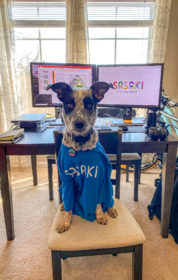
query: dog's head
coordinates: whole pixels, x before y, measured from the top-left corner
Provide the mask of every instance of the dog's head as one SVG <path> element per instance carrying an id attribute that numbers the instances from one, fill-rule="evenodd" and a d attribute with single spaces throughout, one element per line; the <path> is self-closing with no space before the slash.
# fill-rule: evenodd
<path id="1" fill-rule="evenodd" d="M 67 130 L 71 133 L 76 136 L 86 136 L 92 129 L 94 125 L 96 118 L 96 111 L 97 103 L 101 101 L 111 85 L 107 83 L 103 82 L 97 82 L 92 85 L 89 89 L 83 88 L 76 88 L 72 89 L 68 84 L 61 82 L 48 86 L 47 89 L 51 88 L 55 92 L 56 92 L 59 99 L 63 104 L 63 108 L 62 113 L 63 117 Z"/>

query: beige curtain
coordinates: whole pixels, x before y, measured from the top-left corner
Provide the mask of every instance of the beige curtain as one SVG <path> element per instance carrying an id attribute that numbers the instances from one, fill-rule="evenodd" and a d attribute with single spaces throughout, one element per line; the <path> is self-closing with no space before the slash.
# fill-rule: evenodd
<path id="1" fill-rule="evenodd" d="M 0 0 L 0 133 L 10 129 L 11 125 L 11 121 L 14 117 L 24 113 L 22 101 L 27 104 L 27 98 L 24 98 L 25 95 L 26 81 L 24 77 L 24 72 L 17 68 L 15 56 L 15 51 L 13 37 L 13 28 L 10 22 L 11 2 L 10 0 Z M 30 165 L 29 157 L 25 156 L 23 157 L 15 156 L 11 156 L 10 161 L 11 167 L 26 167 Z M 23 97 L 21 95 L 23 91 Z"/>
<path id="2" fill-rule="evenodd" d="M 172 0 L 155 0 L 155 16 L 153 26 L 152 46 L 151 57 L 151 62 L 154 63 L 164 63 L 165 59 L 167 44 L 167 38 L 169 23 L 170 13 Z"/>
<path id="3" fill-rule="evenodd" d="M 6 0 L 0 0 L 0 132 L 7 130 L 11 125 L 10 121 L 14 116 L 19 114 L 22 112 L 22 108 L 19 87 L 17 81 L 17 77 L 18 73 L 17 73 L 15 64 L 14 55 L 14 46 L 12 38 L 12 31 L 9 19 L 10 3 L 12 1 Z"/>
<path id="4" fill-rule="evenodd" d="M 85 0 L 66 0 L 67 7 L 66 8 L 66 18 L 67 16 L 66 23 L 66 62 L 69 63 L 89 63 L 89 58 L 88 37 L 88 27 L 87 6 L 87 1 Z"/>

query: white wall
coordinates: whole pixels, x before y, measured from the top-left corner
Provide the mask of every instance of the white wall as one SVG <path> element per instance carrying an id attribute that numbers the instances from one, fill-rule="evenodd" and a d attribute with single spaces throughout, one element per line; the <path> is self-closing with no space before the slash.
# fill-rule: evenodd
<path id="1" fill-rule="evenodd" d="M 165 89 L 165 93 L 175 100 L 177 100 L 178 102 L 178 0 L 172 0 L 172 5 L 171 10 L 169 27 L 168 34 L 168 40 L 166 56 L 165 63 L 164 75 L 163 84 L 163 88 Z"/>

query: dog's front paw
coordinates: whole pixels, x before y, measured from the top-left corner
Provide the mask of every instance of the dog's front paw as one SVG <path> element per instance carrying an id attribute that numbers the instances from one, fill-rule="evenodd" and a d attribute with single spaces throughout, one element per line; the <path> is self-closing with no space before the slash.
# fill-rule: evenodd
<path id="1" fill-rule="evenodd" d="M 108 215 L 113 218 L 115 218 L 119 215 L 118 214 L 117 210 L 113 207 L 112 208 L 108 208 L 107 211 Z"/>
<path id="2" fill-rule="evenodd" d="M 60 210 L 63 211 L 65 210 L 63 201 L 60 205 Z"/>
<path id="3" fill-rule="evenodd" d="M 96 220 L 99 224 L 106 225 L 108 222 L 106 215 L 104 213 L 101 215 L 96 216 Z"/>
<path id="4" fill-rule="evenodd" d="M 96 213 L 96 220 L 99 224 L 106 225 L 108 221 L 106 216 L 103 212 L 101 205 L 102 204 L 98 204 L 97 206 Z"/>
<path id="5" fill-rule="evenodd" d="M 70 223 L 63 223 L 59 224 L 59 226 L 57 228 L 58 233 L 62 233 L 66 231 L 70 228 Z"/>
<path id="6" fill-rule="evenodd" d="M 71 222 L 72 218 L 72 211 L 66 212 L 65 210 L 65 213 L 61 222 L 58 226 L 57 229 L 58 233 L 61 233 L 67 231 L 70 227 Z"/>

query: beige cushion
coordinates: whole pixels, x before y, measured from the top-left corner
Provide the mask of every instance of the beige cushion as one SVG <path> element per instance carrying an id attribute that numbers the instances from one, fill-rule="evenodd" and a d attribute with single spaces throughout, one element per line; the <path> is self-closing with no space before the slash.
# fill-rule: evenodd
<path id="1" fill-rule="evenodd" d="M 107 215 L 108 221 L 108 225 L 101 225 L 96 222 L 97 221 L 91 222 L 83 219 L 78 216 L 74 215 L 72 221 L 71 227 L 68 231 L 59 234 L 56 230 L 61 219 L 64 213 L 59 207 L 56 215 L 50 232 L 48 244 L 49 249 L 54 250 L 75 251 L 82 250 L 123 247 L 133 245 L 141 244 L 145 241 L 145 237 L 140 227 L 134 218 L 124 205 L 120 200 L 116 199 L 115 206 L 118 211 L 118 218 L 112 218 Z"/>
<path id="2" fill-rule="evenodd" d="M 140 160 L 141 158 L 138 153 L 122 153 L 121 156 L 121 161 L 125 161 L 129 160 L 127 161 L 132 160 L 130 161 L 135 160 Z M 116 155 L 114 154 L 110 154 L 108 155 L 110 160 L 112 161 L 116 161 Z"/>

